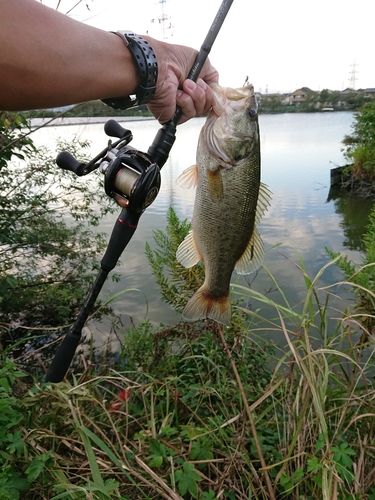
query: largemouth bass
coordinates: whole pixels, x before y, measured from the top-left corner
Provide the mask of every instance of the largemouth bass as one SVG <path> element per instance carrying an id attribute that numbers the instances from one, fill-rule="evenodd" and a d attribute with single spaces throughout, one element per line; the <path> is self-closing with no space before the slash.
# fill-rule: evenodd
<path id="1" fill-rule="evenodd" d="M 270 204 L 271 193 L 260 180 L 260 144 L 257 106 L 252 85 L 236 89 L 221 87 L 217 84 L 213 84 L 215 103 L 206 120 L 199 137 L 197 151 L 197 164 L 187 169 L 177 181 L 180 186 L 188 188 L 197 187 L 192 222 L 192 229 L 177 250 L 177 260 L 185 267 L 189 268 L 203 260 L 205 268 L 205 282 L 188 302 L 183 311 L 183 319 L 193 321 L 209 317 L 230 327 L 231 320 L 230 281 L 234 268 L 238 274 L 249 274 L 255 271 L 261 266 L 264 256 L 264 248 L 257 227 L 264 212 Z"/>

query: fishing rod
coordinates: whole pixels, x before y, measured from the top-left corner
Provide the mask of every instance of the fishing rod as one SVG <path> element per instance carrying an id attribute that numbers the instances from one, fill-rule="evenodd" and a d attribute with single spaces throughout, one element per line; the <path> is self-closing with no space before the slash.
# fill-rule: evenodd
<path id="1" fill-rule="evenodd" d="M 47 372 L 46 380 L 55 383 L 62 381 L 71 363 L 82 336 L 82 330 L 93 309 L 96 300 L 108 275 L 114 268 L 122 253 L 131 239 L 137 227 L 140 216 L 155 199 L 160 189 L 161 178 L 160 171 L 167 160 L 171 149 L 175 141 L 177 125 L 182 115 L 181 107 L 177 107 L 173 118 L 160 128 L 146 154 L 128 145 L 133 138 L 131 131 L 123 128 L 116 120 L 110 120 L 105 123 L 104 130 L 108 136 L 118 138 L 116 142 L 109 141 L 108 146 L 87 164 L 77 161 L 68 151 L 60 152 L 55 161 L 60 168 L 74 172 L 78 176 L 85 176 L 97 168 L 105 177 L 104 185 L 106 194 L 115 200 L 122 210 L 116 221 L 112 231 L 106 251 L 101 261 L 101 269 L 74 324 L 68 331 L 58 349 Z M 234 0 L 223 0 L 212 24 L 191 68 L 187 78 L 196 82 L 216 38 Z"/>

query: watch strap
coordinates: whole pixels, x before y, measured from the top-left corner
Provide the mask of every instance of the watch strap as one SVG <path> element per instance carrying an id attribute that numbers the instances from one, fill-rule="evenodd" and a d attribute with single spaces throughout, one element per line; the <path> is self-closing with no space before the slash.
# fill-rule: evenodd
<path id="1" fill-rule="evenodd" d="M 121 38 L 130 52 L 139 72 L 140 78 L 140 84 L 136 91 L 135 96 L 127 96 L 102 99 L 103 102 L 114 109 L 125 109 L 143 104 L 147 104 L 152 98 L 155 93 L 158 75 L 158 66 L 155 53 L 150 44 L 140 36 L 131 31 L 118 30 L 115 34 Z"/>

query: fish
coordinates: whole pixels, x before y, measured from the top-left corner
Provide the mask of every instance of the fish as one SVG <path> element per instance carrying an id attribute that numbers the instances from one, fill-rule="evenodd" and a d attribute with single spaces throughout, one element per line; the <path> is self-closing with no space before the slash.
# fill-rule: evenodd
<path id="1" fill-rule="evenodd" d="M 245 275 L 254 272 L 261 266 L 264 258 L 264 246 L 257 227 L 271 200 L 271 190 L 260 181 L 261 171 L 260 137 L 257 106 L 253 85 L 239 88 L 222 87 L 218 84 L 210 84 L 214 94 L 214 103 L 200 132 L 196 156 L 196 164 L 185 170 L 177 180 L 179 186 L 185 188 L 196 188 L 191 230 L 177 249 L 176 258 L 184 267 L 189 268 L 203 260 L 205 273 L 204 283 L 188 301 L 182 313 L 182 318 L 187 321 L 195 321 L 210 318 L 227 326 L 231 326 L 232 310 L 230 295 L 230 283 L 234 269 L 238 274 Z"/>

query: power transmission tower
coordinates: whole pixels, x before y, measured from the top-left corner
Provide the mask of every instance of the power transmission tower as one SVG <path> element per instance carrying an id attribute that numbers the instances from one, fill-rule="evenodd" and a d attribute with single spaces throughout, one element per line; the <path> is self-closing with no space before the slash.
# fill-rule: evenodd
<path id="1" fill-rule="evenodd" d="M 158 0 L 158 2 L 161 6 L 161 17 L 158 18 L 159 25 L 160 23 L 162 27 L 163 38 L 164 40 L 168 38 L 167 31 L 168 30 L 172 30 L 173 26 L 171 21 L 171 17 L 166 14 L 165 11 L 164 4 L 168 1 L 166 0 Z M 171 36 L 173 36 L 173 33 L 171 33 Z"/>
<path id="2" fill-rule="evenodd" d="M 358 72 L 356 68 L 357 66 L 357 64 L 355 60 L 353 64 L 351 64 L 351 70 L 349 74 L 350 75 L 349 82 L 349 87 L 353 89 L 355 89 L 356 83 L 355 83 L 358 78 L 356 76 Z"/>

